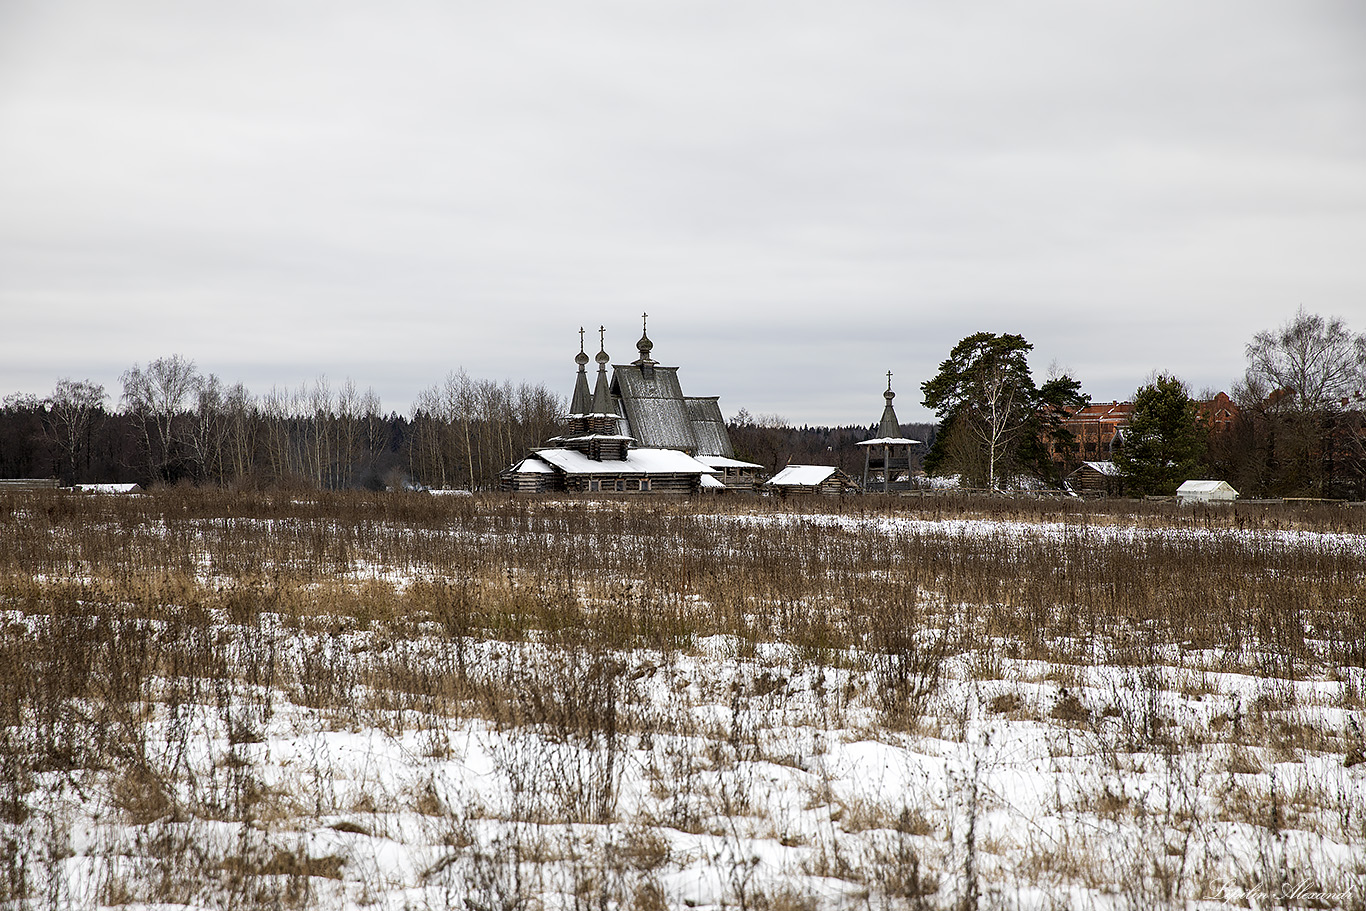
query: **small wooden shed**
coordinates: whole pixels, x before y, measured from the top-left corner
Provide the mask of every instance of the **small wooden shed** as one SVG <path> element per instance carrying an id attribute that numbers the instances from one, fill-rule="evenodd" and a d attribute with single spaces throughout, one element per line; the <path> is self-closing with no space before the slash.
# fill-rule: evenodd
<path id="1" fill-rule="evenodd" d="M 859 485 L 838 468 L 833 466 L 813 465 L 789 465 L 765 483 L 764 487 L 775 491 L 784 496 L 792 494 L 816 494 L 835 496 L 859 492 Z"/>
<path id="2" fill-rule="evenodd" d="M 1068 484 L 1073 490 L 1099 492 L 1111 495 L 1121 492 L 1123 485 L 1122 473 L 1113 461 L 1102 460 L 1098 461 L 1085 461 L 1067 477 Z"/>
<path id="3" fill-rule="evenodd" d="M 711 467 L 716 473 L 715 479 L 725 488 L 735 490 L 754 491 L 758 488 L 763 465 L 722 456 L 697 455 L 697 460 Z"/>

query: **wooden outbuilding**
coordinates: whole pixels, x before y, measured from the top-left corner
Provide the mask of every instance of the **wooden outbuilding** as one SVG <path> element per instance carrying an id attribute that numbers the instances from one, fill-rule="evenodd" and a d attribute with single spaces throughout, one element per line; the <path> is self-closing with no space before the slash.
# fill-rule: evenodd
<path id="1" fill-rule="evenodd" d="M 789 465 L 764 484 L 765 488 L 777 493 L 781 496 L 815 494 L 830 496 L 838 496 L 857 493 L 861 490 L 858 484 L 837 467 L 820 465 Z"/>
<path id="2" fill-rule="evenodd" d="M 1091 492 L 1096 494 L 1117 495 L 1123 490 L 1123 479 L 1121 471 L 1113 461 L 1103 460 L 1095 460 L 1084 462 L 1067 476 L 1068 488 L 1078 492 Z"/>
<path id="3" fill-rule="evenodd" d="M 56 478 L 6 478 L 0 480 L 0 492 L 26 492 L 44 490 L 54 490 L 59 488 L 61 482 Z"/>
<path id="4" fill-rule="evenodd" d="M 753 492 L 759 488 L 763 466 L 757 464 L 723 456 L 713 456 L 703 455 L 696 458 L 710 467 L 715 471 L 715 480 L 724 488 L 730 490 Z"/>

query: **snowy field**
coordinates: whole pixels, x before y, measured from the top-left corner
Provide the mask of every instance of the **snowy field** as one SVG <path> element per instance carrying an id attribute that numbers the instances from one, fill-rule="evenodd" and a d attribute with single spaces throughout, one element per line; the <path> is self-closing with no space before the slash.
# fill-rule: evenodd
<path id="1" fill-rule="evenodd" d="M 1181 908 L 1366 906 L 1366 773 L 1361 632 L 1366 536 L 1351 528 L 1246 527 L 1234 517 L 928 517 L 918 514 L 521 504 L 466 498 L 408 516 L 267 505 L 246 516 L 169 505 L 83 506 L 66 516 L 10 503 L 0 513 L 13 555 L 4 559 L 0 897 L 13 907 L 231 908 Z"/>

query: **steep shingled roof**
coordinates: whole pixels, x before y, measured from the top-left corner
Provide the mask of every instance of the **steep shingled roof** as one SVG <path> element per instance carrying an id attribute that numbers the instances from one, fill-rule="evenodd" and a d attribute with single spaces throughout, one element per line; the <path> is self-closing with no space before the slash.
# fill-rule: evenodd
<path id="1" fill-rule="evenodd" d="M 660 366 L 652 356 L 653 344 L 644 330 L 637 344 L 638 358 L 630 364 L 614 364 L 610 390 L 623 423 L 619 431 L 636 439 L 640 446 L 683 450 L 694 455 L 733 457 L 734 452 L 717 397 L 684 396 L 678 376 L 678 367 Z"/>
<path id="2" fill-rule="evenodd" d="M 697 451 L 697 441 L 678 379 L 676 367 L 643 366 L 633 365 L 615 365 L 610 391 L 621 403 L 620 412 L 629 424 L 630 434 L 645 446 Z"/>

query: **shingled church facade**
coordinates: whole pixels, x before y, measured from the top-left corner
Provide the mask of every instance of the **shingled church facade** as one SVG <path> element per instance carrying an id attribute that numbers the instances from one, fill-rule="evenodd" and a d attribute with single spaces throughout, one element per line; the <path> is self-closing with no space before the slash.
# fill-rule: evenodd
<path id="1" fill-rule="evenodd" d="M 518 492 L 564 491 L 582 493 L 661 493 L 688 494 L 754 483 L 743 475 L 748 468 L 756 472 L 760 466 L 736 460 L 717 397 L 692 397 L 683 395 L 676 367 L 663 366 L 652 358 L 653 345 L 643 320 L 642 336 L 635 346 L 639 357 L 630 363 L 611 365 L 605 346 L 605 330 L 601 329 L 596 382 L 590 393 L 582 328 L 580 351 L 575 358 L 578 369 L 564 432 L 502 473 L 502 488 Z"/>

